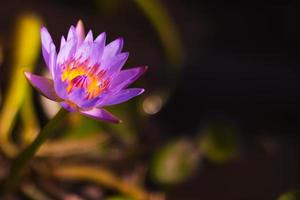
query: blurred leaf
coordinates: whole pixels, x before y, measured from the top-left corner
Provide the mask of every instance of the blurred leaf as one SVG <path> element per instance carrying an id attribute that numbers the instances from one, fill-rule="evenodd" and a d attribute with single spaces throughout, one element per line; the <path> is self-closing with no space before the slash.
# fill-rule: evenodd
<path id="1" fill-rule="evenodd" d="M 277 199 L 280 200 L 300 200 L 300 191 L 292 191 L 288 192 L 284 194 L 283 194 Z"/>
<path id="2" fill-rule="evenodd" d="M 194 172 L 198 165 L 200 157 L 199 153 L 193 146 L 190 142 L 184 139 L 181 139 L 166 145 L 158 151 L 155 155 L 151 165 L 150 172 L 154 180 L 160 183 L 165 184 L 174 184 L 185 180 Z"/>
<path id="3" fill-rule="evenodd" d="M 134 200 L 132 199 L 127 197 L 121 196 L 114 196 L 112 197 L 107 198 L 104 200 Z"/>
<path id="4" fill-rule="evenodd" d="M 30 183 L 25 183 L 27 184 L 22 184 L 21 189 L 21 190 L 26 197 L 32 200 L 53 200 L 53 199 L 47 196 L 44 192 L 40 190 L 40 188 Z"/>
<path id="5" fill-rule="evenodd" d="M 175 66 L 179 67 L 182 63 L 184 55 L 183 46 L 180 40 L 179 34 L 177 28 L 168 11 L 164 5 L 160 0 L 135 0 L 136 3 L 141 9 L 148 18 L 153 25 L 157 32 L 161 40 L 166 52 L 169 62 Z"/>
<path id="6" fill-rule="evenodd" d="M 21 107 L 21 117 L 23 124 L 23 131 L 21 134 L 21 140 L 22 146 L 25 146 L 29 144 L 34 140 L 37 135 L 39 131 L 38 119 L 36 117 L 34 110 L 35 110 L 34 107 L 33 103 L 32 92 L 31 90 L 28 90 L 27 94 L 24 99 L 24 102 Z"/>
<path id="7" fill-rule="evenodd" d="M 106 135 L 102 133 L 102 134 L 95 135 L 91 136 L 86 136 L 86 137 L 79 140 L 77 138 L 75 139 L 61 139 L 57 141 L 46 142 L 37 152 L 37 156 L 41 156 L 50 157 L 60 158 L 74 156 L 78 156 L 89 153 L 94 152 L 98 150 L 100 145 L 106 142 L 108 138 L 108 135 Z"/>
<path id="8" fill-rule="evenodd" d="M 237 153 L 238 147 L 237 130 L 236 128 L 233 124 L 223 121 L 219 122 L 213 122 L 207 125 L 207 126 L 202 132 L 202 136 L 201 134 L 199 145 L 200 143 L 200 149 L 207 158 L 215 162 L 219 163 L 223 163 L 228 161 L 235 157 Z"/>
<path id="9" fill-rule="evenodd" d="M 148 19 L 153 26 L 160 39 L 166 55 L 167 59 L 170 64 L 167 66 L 169 67 L 168 71 L 169 80 L 168 84 L 164 86 L 164 88 L 161 87 L 159 90 L 163 91 L 165 95 L 161 105 L 158 106 L 163 107 L 165 103 L 169 100 L 169 98 L 174 91 L 180 76 L 181 67 L 183 63 L 185 55 L 184 46 L 180 38 L 180 35 L 175 22 L 174 21 L 167 8 L 161 0 L 134 0 L 134 1 Z"/>
<path id="10" fill-rule="evenodd" d="M 136 112 L 137 110 L 135 102 L 136 102 L 136 98 L 135 100 L 114 106 L 108 108 L 108 110 L 112 112 L 117 117 L 122 120 L 122 123 L 118 124 L 104 124 L 104 126 L 107 126 L 112 132 L 115 135 L 123 142 L 128 145 L 132 144 L 136 142 L 136 137 L 138 133 L 138 125 L 139 127 L 138 120 L 139 120 L 138 116 Z"/>
<path id="11" fill-rule="evenodd" d="M 145 200 L 149 199 L 149 194 L 140 187 L 129 182 L 125 181 L 117 176 L 110 170 L 102 167 L 85 166 L 81 166 L 56 166 L 53 170 L 53 175 L 57 177 L 62 179 L 73 180 L 81 180 L 90 181 L 99 184 L 108 188 L 113 189 L 121 193 L 134 199 L 141 200 Z"/>
<path id="12" fill-rule="evenodd" d="M 74 138 L 78 139 L 87 137 L 95 135 L 100 135 L 103 130 L 100 125 L 101 125 L 101 122 L 92 119 L 81 115 L 78 113 L 70 113 L 69 116 L 69 125 L 67 130 L 61 135 L 65 138 Z"/>
<path id="13" fill-rule="evenodd" d="M 3 51 L 2 42 L 0 42 L 0 69 L 1 67 L 1 66 L 3 62 Z M 2 93 L 0 89 L 0 106 L 2 103 Z"/>
<path id="14" fill-rule="evenodd" d="M 14 50 L 12 60 L 12 68 L 10 82 L 8 88 L 7 93 L 4 100 L 2 109 L 0 112 L 0 137 L 1 147 L 8 156 L 12 156 L 16 154 L 17 150 L 15 146 L 11 144 L 10 134 L 16 115 L 22 104 L 27 93 L 29 86 L 24 76 L 23 71 L 32 71 L 35 65 L 40 49 L 40 33 L 41 21 L 38 17 L 31 15 L 24 15 L 17 21 L 16 28 L 16 34 L 14 40 Z"/>
<path id="15" fill-rule="evenodd" d="M 17 25 L 15 41 L 14 45 L 15 47 L 14 55 L 13 59 L 15 67 L 14 70 L 15 73 L 20 73 L 20 70 L 32 70 L 40 52 L 40 31 L 41 25 L 42 23 L 40 18 L 34 15 L 24 15 L 17 21 Z"/>
<path id="16" fill-rule="evenodd" d="M 122 3 L 126 3 L 125 1 L 121 0 L 95 0 L 95 2 L 97 6 L 101 11 L 102 12 L 106 15 L 109 15 L 114 14 L 120 9 L 122 9 Z"/>
<path id="17" fill-rule="evenodd" d="M 133 128 L 129 121 L 122 121 L 122 123 L 115 125 L 117 124 L 110 124 L 108 125 L 112 131 L 120 140 L 126 144 L 132 144 L 136 142 L 136 138 L 137 132 L 134 127 Z M 121 119 L 125 119 L 127 118 L 123 118 Z"/>

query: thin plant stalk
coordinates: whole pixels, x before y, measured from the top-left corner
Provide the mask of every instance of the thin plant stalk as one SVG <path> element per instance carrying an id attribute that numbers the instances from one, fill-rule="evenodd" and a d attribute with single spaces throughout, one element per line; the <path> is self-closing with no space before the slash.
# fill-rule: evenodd
<path id="1" fill-rule="evenodd" d="M 17 21 L 14 40 L 14 44 L 11 71 L 11 80 L 8 84 L 7 92 L 4 98 L 0 111 L 0 147 L 4 154 L 8 157 L 13 158 L 18 154 L 19 150 L 18 148 L 12 140 L 12 130 L 18 113 L 28 91 L 29 87 L 24 76 L 23 71 L 33 71 L 34 67 L 39 55 L 40 47 L 40 28 L 42 23 L 40 18 L 36 16 L 30 14 L 21 16 Z"/>
<path id="2" fill-rule="evenodd" d="M 17 185 L 18 182 L 22 172 L 27 165 L 30 160 L 45 141 L 54 133 L 56 128 L 62 123 L 68 112 L 64 109 L 62 107 L 59 112 L 55 115 L 53 119 L 49 121 L 46 125 L 41 131 L 32 143 L 21 152 L 16 158 L 12 165 L 9 176 L 8 177 L 4 187 L 4 192 L 9 192 L 14 190 Z"/>

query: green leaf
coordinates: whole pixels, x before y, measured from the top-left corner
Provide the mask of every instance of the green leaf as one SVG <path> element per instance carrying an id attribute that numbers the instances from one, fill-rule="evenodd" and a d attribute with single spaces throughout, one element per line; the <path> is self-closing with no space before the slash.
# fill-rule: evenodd
<path id="1" fill-rule="evenodd" d="M 91 136 L 91 135 L 100 134 L 103 130 L 100 125 L 101 125 L 101 122 L 81 115 L 77 113 L 71 113 L 69 119 L 69 123 L 68 128 L 63 135 L 64 138 L 78 138 L 78 139 Z"/>
<path id="2" fill-rule="evenodd" d="M 26 80 L 24 76 L 24 71 L 31 71 L 33 70 L 39 54 L 40 52 L 40 28 L 42 23 L 40 19 L 33 15 L 24 15 L 17 21 L 16 28 L 16 33 L 14 39 L 14 49 L 12 60 L 12 65 L 11 76 L 6 95 L 3 102 L 3 106 L 0 112 L 0 136 L 1 146 L 5 153 L 10 156 L 14 156 L 17 152 L 16 147 L 12 143 L 10 134 L 14 124 L 15 118 L 28 93 L 29 85 Z"/>
<path id="3" fill-rule="evenodd" d="M 183 46 L 181 42 L 177 28 L 174 21 L 170 15 L 168 10 L 162 2 L 158 0 L 135 0 L 135 2 L 152 24 L 161 40 L 165 50 L 167 56 L 170 63 L 174 66 L 179 67 L 182 63 L 184 55 Z"/>
<path id="4" fill-rule="evenodd" d="M 283 194 L 277 199 L 280 200 L 300 200 L 300 191 L 292 191 L 288 192 L 284 194 Z"/>
<path id="5" fill-rule="evenodd" d="M 199 140 L 199 147 L 202 153 L 209 159 L 214 162 L 219 163 L 223 163 L 228 161 L 235 157 L 237 153 L 238 149 L 237 129 L 234 125 L 228 122 L 222 121 L 215 121 L 217 122 L 212 122 L 207 125 L 201 132 L 202 133 Z"/>
<path id="6" fill-rule="evenodd" d="M 177 183 L 186 180 L 195 170 L 198 165 L 199 157 L 200 159 L 199 153 L 194 147 L 191 142 L 184 139 L 182 139 L 168 144 L 159 150 L 155 155 L 150 168 L 150 172 L 153 179 L 159 183 L 168 185 Z"/>

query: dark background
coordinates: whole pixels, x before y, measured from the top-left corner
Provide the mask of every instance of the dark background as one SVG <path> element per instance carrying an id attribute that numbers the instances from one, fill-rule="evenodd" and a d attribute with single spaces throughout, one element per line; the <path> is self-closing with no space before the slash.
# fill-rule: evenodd
<path id="1" fill-rule="evenodd" d="M 291 2 L 271 3 L 263 3 L 259 1 L 248 1 L 238 4 L 228 4 L 216 1 L 205 3 L 193 1 L 185 1 L 185 9 L 189 10 L 188 16 L 181 18 L 174 14 L 182 26 L 184 40 L 188 50 L 187 57 L 188 57 L 182 84 L 167 108 L 163 112 L 170 125 L 175 121 L 181 131 L 197 128 L 202 121 L 211 118 L 223 118 L 235 121 L 241 129 L 244 145 L 243 158 L 229 165 L 220 167 L 202 166 L 206 169 L 191 181 L 178 188 L 172 197 L 182 199 L 276 199 L 279 194 L 287 190 L 299 188 L 299 143 L 299 92 L 300 87 L 299 70 L 299 27 L 300 21 L 299 4 Z M 266 152 L 263 147 L 258 145 L 257 140 L 273 147 L 272 153 Z M 166 115 L 175 110 L 176 114 L 168 116 Z"/>
<path id="2" fill-rule="evenodd" d="M 169 199 L 211 199 L 245 200 L 260 199 L 267 200 L 276 199 L 278 195 L 291 189 L 300 189 L 299 135 L 300 93 L 299 47 L 300 43 L 300 7 L 298 1 L 278 1 L 274 4 L 261 1 L 243 1 L 243 3 L 224 3 L 223 1 L 165 0 L 165 4 L 178 27 L 185 53 L 185 57 L 177 86 L 169 101 L 158 114 L 154 115 L 151 120 L 161 124 L 168 133 L 164 137 L 187 135 L 194 135 L 204 122 L 213 119 L 224 119 L 233 121 L 239 127 L 242 144 L 242 157 L 230 163 L 220 166 L 205 162 L 200 166 L 200 170 L 189 180 L 168 190 Z M 80 17 L 96 34 L 106 30 L 110 40 L 120 36 L 125 38 L 125 49 L 131 53 L 128 66 L 146 64 L 150 66 L 146 77 L 149 93 L 154 88 L 158 88 L 166 83 L 162 71 L 166 71 L 167 61 L 158 37 L 150 23 L 131 1 L 120 6 L 111 12 L 99 11 L 94 1 L 23 1 L 12 0 L 0 2 L 0 32 L 7 52 L 9 49 L 9 41 L 3 38 L 9 38 L 10 28 L 19 13 L 26 11 L 36 13 L 42 16 L 56 43 L 60 40 L 60 35 L 65 34 L 70 24 L 75 24 Z M 1 84 L 5 86 L 5 77 L 1 77 Z M 10 69 L 1 69 L 2 74 Z"/>

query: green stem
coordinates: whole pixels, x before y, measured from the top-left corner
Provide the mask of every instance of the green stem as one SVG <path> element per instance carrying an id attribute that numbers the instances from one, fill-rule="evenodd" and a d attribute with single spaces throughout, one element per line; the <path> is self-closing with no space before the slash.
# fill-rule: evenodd
<path id="1" fill-rule="evenodd" d="M 40 147 L 50 136 L 50 135 L 54 133 L 54 129 L 60 124 L 64 121 L 63 120 L 67 114 L 68 113 L 65 109 L 61 108 L 59 112 L 55 115 L 53 119 L 49 121 L 46 125 L 41 131 L 32 143 L 21 152 L 16 158 L 12 165 L 11 170 L 10 168 L 10 173 L 4 186 L 4 192 L 9 192 L 14 190 L 17 185 L 18 181 L 23 170 L 34 155 Z"/>

